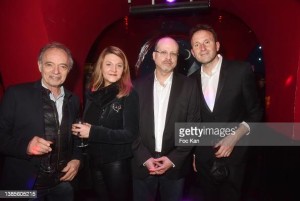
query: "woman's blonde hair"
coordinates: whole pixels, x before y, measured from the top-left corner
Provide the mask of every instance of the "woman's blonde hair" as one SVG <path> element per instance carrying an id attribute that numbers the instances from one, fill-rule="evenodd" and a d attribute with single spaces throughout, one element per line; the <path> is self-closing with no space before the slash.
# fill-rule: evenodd
<path id="1" fill-rule="evenodd" d="M 107 54 L 113 54 L 119 57 L 123 61 L 124 67 L 123 72 L 119 81 L 117 81 L 117 84 L 119 88 L 119 92 L 117 96 L 119 98 L 129 95 L 130 92 L 132 88 L 132 84 L 130 76 L 130 71 L 128 62 L 127 58 L 125 54 L 120 48 L 113 46 L 107 46 L 101 53 L 98 59 L 95 67 L 91 77 L 90 88 L 94 91 L 104 87 L 104 80 L 102 71 L 102 67 L 104 59 Z"/>

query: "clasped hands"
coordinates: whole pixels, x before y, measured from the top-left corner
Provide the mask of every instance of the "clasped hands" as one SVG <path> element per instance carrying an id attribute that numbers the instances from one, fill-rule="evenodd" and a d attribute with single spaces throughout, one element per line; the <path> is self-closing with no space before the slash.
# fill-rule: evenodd
<path id="1" fill-rule="evenodd" d="M 165 156 L 163 156 L 159 158 L 150 158 L 145 162 L 145 166 L 146 166 L 148 170 L 150 175 L 161 175 L 165 173 L 166 171 L 172 167 L 173 167 L 173 164 L 169 158 Z"/>

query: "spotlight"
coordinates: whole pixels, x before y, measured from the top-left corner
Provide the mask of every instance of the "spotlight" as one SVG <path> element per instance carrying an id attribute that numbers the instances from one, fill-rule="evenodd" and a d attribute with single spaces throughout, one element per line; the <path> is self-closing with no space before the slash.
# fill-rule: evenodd
<path id="1" fill-rule="evenodd" d="M 208 0 L 204 0 L 185 2 L 174 2 L 177 0 L 165 0 L 169 3 L 161 4 L 154 4 L 154 0 L 152 0 L 152 5 L 132 6 L 129 7 L 129 13 L 132 15 L 145 14 L 170 13 L 187 12 L 196 11 L 196 12 L 208 10 L 210 7 L 210 1 Z"/>

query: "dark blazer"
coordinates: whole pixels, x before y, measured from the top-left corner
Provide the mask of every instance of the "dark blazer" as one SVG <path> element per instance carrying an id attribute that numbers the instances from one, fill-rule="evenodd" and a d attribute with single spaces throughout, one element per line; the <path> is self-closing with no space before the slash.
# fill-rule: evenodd
<path id="1" fill-rule="evenodd" d="M 167 156 L 176 166 L 166 172 L 166 176 L 170 178 L 177 179 L 183 177 L 191 166 L 191 163 L 187 161 L 192 147 L 175 146 L 175 122 L 200 122 L 199 92 L 195 81 L 184 76 L 174 72 L 166 117 L 165 127 L 163 135 L 162 150 L 162 155 Z M 154 74 L 151 75 L 136 82 L 135 87 L 138 93 L 140 102 L 139 136 L 133 145 L 134 159 L 132 164 L 133 168 L 133 175 L 138 178 L 145 178 L 149 173 L 146 167 L 142 166 L 144 162 L 155 155 L 154 112 L 153 94 Z"/>
<path id="2" fill-rule="evenodd" d="M 201 108 L 201 117 L 203 122 L 237 122 L 239 123 L 244 121 L 249 124 L 251 130 L 251 122 L 260 122 L 262 117 L 262 112 L 256 86 L 255 77 L 250 65 L 244 62 L 228 61 L 223 59 L 221 66 L 220 74 L 215 103 L 213 111 L 210 110 L 205 101 L 202 90 L 201 77 L 201 68 L 190 76 L 190 77 L 197 80 L 198 85 L 198 89 L 200 92 L 201 102 L 200 100 Z M 203 160 L 207 160 L 215 152 L 209 147 L 210 153 L 204 152 L 202 147 L 197 147 L 196 152 Z M 242 158 L 242 154 L 235 148 L 229 158 Z"/>
<path id="3" fill-rule="evenodd" d="M 138 132 L 138 96 L 136 91 L 132 90 L 129 95 L 121 98 L 116 97 L 111 100 L 103 105 L 101 103 L 101 108 L 93 107 L 97 111 L 99 115 L 97 119 L 93 119 L 94 123 L 88 122 L 92 124 L 89 140 L 88 153 L 92 156 L 97 157 L 97 160 L 103 163 L 107 163 L 116 161 L 132 157 L 132 152 L 131 145 L 133 141 L 136 137 Z M 88 110 L 91 105 L 91 100 L 87 98 L 84 116 L 86 116 Z M 105 100 L 105 97 L 101 98 Z"/>
<path id="4" fill-rule="evenodd" d="M 2 179 L 1 180 L 2 188 L 9 189 L 29 190 L 33 188 L 39 168 L 40 162 L 40 156 L 27 156 L 27 147 L 31 139 L 35 136 L 44 137 L 44 121 L 42 105 L 41 82 L 40 79 L 38 82 L 23 84 L 8 88 L 3 98 L 0 108 L 0 153 L 5 156 Z M 81 150 L 74 145 L 73 135 L 71 133 L 71 125 L 79 111 L 79 98 L 65 89 L 65 100 L 69 106 L 69 114 L 70 118 L 69 123 L 70 130 L 69 137 L 69 143 L 73 144 L 74 146 L 70 146 L 72 150 L 69 150 L 70 155 L 70 159 L 81 159 Z"/>

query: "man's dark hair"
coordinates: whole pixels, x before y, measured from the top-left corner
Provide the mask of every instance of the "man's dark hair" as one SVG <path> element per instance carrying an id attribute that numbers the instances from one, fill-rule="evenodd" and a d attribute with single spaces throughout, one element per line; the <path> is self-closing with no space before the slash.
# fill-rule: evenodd
<path id="1" fill-rule="evenodd" d="M 192 38 L 192 36 L 193 36 L 195 32 L 200 31 L 202 30 L 207 31 L 212 33 L 215 41 L 216 43 L 218 40 L 218 38 L 216 33 L 214 29 L 210 26 L 206 24 L 197 24 L 197 25 L 193 27 L 190 31 L 190 38 Z"/>

